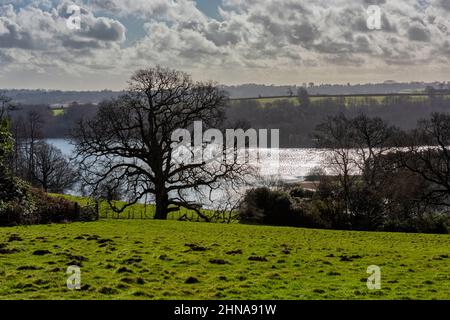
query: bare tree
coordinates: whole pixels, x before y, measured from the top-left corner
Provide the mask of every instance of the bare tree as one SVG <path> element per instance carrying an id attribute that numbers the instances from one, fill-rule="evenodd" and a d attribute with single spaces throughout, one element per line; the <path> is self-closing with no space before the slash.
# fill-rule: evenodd
<path id="1" fill-rule="evenodd" d="M 352 148 L 355 146 L 353 138 L 353 131 L 351 123 L 343 114 L 333 117 L 328 117 L 327 121 L 317 126 L 315 137 L 317 146 L 330 151 L 325 159 L 326 163 L 325 164 L 339 180 L 339 183 L 342 188 L 342 196 L 345 203 L 347 213 L 349 213 L 352 199 L 351 196 L 351 191 L 352 187 L 355 183 L 355 179 L 357 171 L 357 167 L 353 161 Z"/>
<path id="2" fill-rule="evenodd" d="M 350 119 L 341 114 L 330 118 L 323 124 L 318 127 L 317 140 L 319 147 L 330 149 L 326 160 L 328 168 L 338 177 L 337 197 L 342 197 L 346 208 L 346 214 L 352 217 L 354 225 L 358 225 L 366 228 L 381 223 L 384 211 L 383 204 L 383 191 L 385 187 L 386 177 L 389 173 L 384 169 L 388 165 L 385 155 L 393 150 L 394 143 L 393 138 L 397 130 L 378 118 L 370 118 L 362 114 Z"/>
<path id="3" fill-rule="evenodd" d="M 398 134 L 399 130 L 397 128 L 390 126 L 380 118 L 371 118 L 364 114 L 360 114 L 351 120 L 351 124 L 353 129 L 354 151 L 355 155 L 353 159 L 354 163 L 362 174 L 364 181 L 368 186 L 377 187 L 377 183 L 381 182 L 379 175 L 384 174 L 383 167 L 385 160 L 383 156 L 392 151 L 395 144 L 394 139 Z"/>
<path id="4" fill-rule="evenodd" d="M 193 82 L 186 73 L 159 67 L 137 71 L 130 80 L 128 91 L 118 99 L 103 103 L 100 107 L 97 116 L 92 120 L 82 120 L 73 134 L 77 156 L 84 175 L 84 182 L 91 187 L 94 193 L 106 180 L 112 190 L 122 185 L 128 196 L 128 204 L 118 207 L 111 202 L 113 209 L 119 212 L 150 195 L 156 204 L 155 219 L 167 219 L 168 213 L 178 210 L 182 207 L 194 210 L 204 219 L 208 219 L 201 211 L 201 204 L 190 198 L 189 194 L 216 190 L 224 183 L 236 183 L 241 179 L 246 167 L 234 161 L 219 161 L 181 162 L 174 158 L 174 142 L 171 135 L 180 128 L 192 129 L 194 121 L 202 121 L 206 128 L 220 128 L 224 119 L 224 110 L 228 97 L 213 83 Z"/>
<path id="5" fill-rule="evenodd" d="M 14 165 L 13 165 L 15 174 L 28 181 L 33 184 L 35 183 L 34 179 L 35 165 L 35 151 L 36 145 L 42 141 L 43 134 L 42 130 L 43 124 L 43 120 L 40 113 L 36 110 L 31 109 L 23 116 L 19 116 L 13 121 L 12 130 L 15 142 Z"/>
<path id="6" fill-rule="evenodd" d="M 407 145 L 405 152 L 400 152 L 396 153 L 397 159 L 400 165 L 419 175 L 434 186 L 428 194 L 424 195 L 431 203 L 446 206 L 450 206 L 450 114 L 434 113 L 430 119 L 419 121 L 417 128 L 405 136 L 406 144 L 405 141 L 398 142 Z"/>
<path id="7" fill-rule="evenodd" d="M 77 180 L 77 173 L 73 167 L 59 149 L 45 142 L 39 142 L 34 149 L 34 158 L 35 164 L 33 172 L 33 180 L 47 192 L 61 193 L 73 186 Z"/>

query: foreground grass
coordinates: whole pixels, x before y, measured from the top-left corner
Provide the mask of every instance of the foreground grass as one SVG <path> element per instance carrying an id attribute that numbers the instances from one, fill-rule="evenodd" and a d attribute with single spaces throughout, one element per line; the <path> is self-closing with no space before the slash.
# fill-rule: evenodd
<path id="1" fill-rule="evenodd" d="M 98 222 L 0 228 L 0 299 L 7 299 L 450 299 L 450 236 L 438 235 L 329 231 L 292 228 L 142 220 L 102 220 Z M 81 269 L 82 290 L 72 291 L 66 288 L 66 270 L 68 265 L 79 265 Z M 381 266 L 382 277 L 381 290 L 369 290 L 366 285 L 366 270 L 369 265 Z"/>

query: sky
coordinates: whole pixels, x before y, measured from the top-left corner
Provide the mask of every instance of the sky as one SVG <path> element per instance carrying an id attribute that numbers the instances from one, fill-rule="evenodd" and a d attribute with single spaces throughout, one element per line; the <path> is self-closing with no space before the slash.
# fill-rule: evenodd
<path id="1" fill-rule="evenodd" d="M 387 80 L 406 81 L 450 81 L 450 0 L 195 0 L 0 0 L 0 88 L 33 88 L 69 90 L 120 90 L 126 88 L 128 79 L 135 70 L 160 65 L 189 72 L 195 80 L 213 80 L 226 85 L 249 83 L 284 85 L 308 83 L 357 83 L 380 82 Z M 80 12 L 69 11 L 72 5 L 79 6 Z"/>

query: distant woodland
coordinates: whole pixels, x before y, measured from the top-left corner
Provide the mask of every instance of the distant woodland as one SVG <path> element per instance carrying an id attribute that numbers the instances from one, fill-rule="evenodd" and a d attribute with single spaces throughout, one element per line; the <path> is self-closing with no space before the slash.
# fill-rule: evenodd
<path id="1" fill-rule="evenodd" d="M 309 147 L 314 145 L 312 134 L 316 126 L 329 116 L 342 113 L 349 117 L 362 113 L 372 117 L 379 117 L 392 125 L 398 126 L 402 129 L 412 129 L 416 124 L 418 119 L 428 118 L 432 112 L 448 112 L 450 105 L 450 96 L 413 97 L 401 96 L 392 96 L 372 98 L 336 98 L 310 99 L 306 96 L 289 99 L 274 100 L 273 102 L 263 104 L 258 100 L 236 100 L 230 101 L 227 110 L 228 125 L 235 127 L 237 122 L 241 128 L 265 128 L 280 129 L 280 147 Z M 10 112 L 13 120 L 13 126 L 29 126 L 31 120 L 38 123 L 39 133 L 44 138 L 65 138 L 69 132 L 80 119 L 93 117 L 97 113 L 98 104 L 81 104 L 75 103 L 67 106 L 60 115 L 55 116 L 52 108 L 47 104 L 21 105 Z"/>

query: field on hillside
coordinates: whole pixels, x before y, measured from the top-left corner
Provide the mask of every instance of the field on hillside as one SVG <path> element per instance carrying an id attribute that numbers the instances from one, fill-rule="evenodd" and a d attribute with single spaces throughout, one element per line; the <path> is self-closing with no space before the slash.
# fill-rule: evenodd
<path id="1" fill-rule="evenodd" d="M 52 109 L 52 112 L 53 116 L 57 117 L 60 116 L 64 115 L 65 111 L 65 109 L 58 109 L 54 108 L 56 109 Z"/>
<path id="2" fill-rule="evenodd" d="M 340 97 L 334 96 L 327 97 L 323 96 L 318 97 L 312 96 L 310 98 L 311 101 L 314 102 L 327 99 L 337 100 L 340 99 L 345 99 L 346 106 L 358 104 L 362 102 L 366 99 L 376 100 L 378 103 L 382 103 L 387 96 L 373 95 L 375 96 L 361 96 L 355 95 L 357 96 L 344 96 Z M 282 101 L 288 101 L 292 103 L 297 103 L 299 98 L 295 97 L 272 97 L 266 98 L 264 97 L 252 99 L 242 99 L 243 100 L 253 100 L 259 102 L 261 106 L 265 107 L 271 104 Z M 427 100 L 428 98 L 427 96 L 419 95 L 411 95 L 403 97 L 409 98 L 413 100 Z M 233 98 L 233 102 L 241 101 L 241 99 L 234 99 Z M 448 98 L 449 96 L 443 96 Z"/>
<path id="3" fill-rule="evenodd" d="M 450 299 L 450 235 L 436 235 L 329 231 L 276 227 L 141 220 L 102 220 L 98 222 L 0 228 L 0 299 Z M 82 290 L 68 290 L 66 284 L 68 265 L 80 265 Z M 366 268 L 371 265 L 381 266 L 381 290 L 368 290 L 366 283 L 367 277 Z"/>

